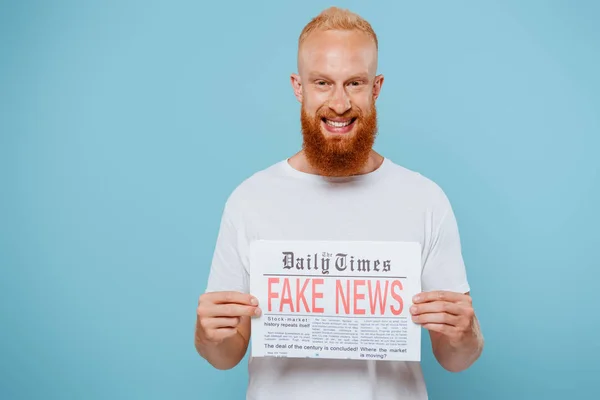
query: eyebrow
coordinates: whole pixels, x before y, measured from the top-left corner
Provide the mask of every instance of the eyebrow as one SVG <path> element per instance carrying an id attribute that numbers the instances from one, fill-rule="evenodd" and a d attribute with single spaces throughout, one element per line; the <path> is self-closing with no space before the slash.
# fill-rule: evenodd
<path id="1" fill-rule="evenodd" d="M 323 73 L 315 72 L 309 72 L 308 77 L 311 81 L 312 80 L 320 78 L 326 79 L 330 79 L 330 77 Z"/>
<path id="2" fill-rule="evenodd" d="M 330 80 L 334 80 L 326 74 L 317 72 L 311 72 L 308 74 L 309 80 L 322 79 Z M 357 74 L 353 75 L 347 79 L 345 80 L 348 81 L 361 80 L 368 81 L 368 73 L 360 73 L 362 74 Z"/>
<path id="3" fill-rule="evenodd" d="M 368 81 L 369 79 L 369 77 L 367 73 L 363 73 L 365 74 L 359 74 L 351 76 L 348 80 L 349 81 L 357 80 L 361 80 Z"/>

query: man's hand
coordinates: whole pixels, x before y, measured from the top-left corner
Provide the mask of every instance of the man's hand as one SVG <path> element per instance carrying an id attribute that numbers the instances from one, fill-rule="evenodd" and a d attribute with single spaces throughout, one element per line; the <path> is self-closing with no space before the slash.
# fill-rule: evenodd
<path id="1" fill-rule="evenodd" d="M 413 305 L 410 309 L 413 321 L 430 331 L 435 355 L 439 362 L 447 369 L 453 371 L 463 370 L 473 363 L 479 356 L 483 347 L 483 340 L 472 304 L 471 295 L 467 294 L 444 291 L 421 292 L 413 298 Z"/>
<path id="2" fill-rule="evenodd" d="M 218 292 L 206 293 L 200 296 L 197 309 L 197 335 L 199 340 L 206 343 L 219 344 L 229 338 L 238 334 L 238 328 L 244 317 L 251 317 L 260 315 L 261 311 L 258 307 L 258 300 L 251 295 L 238 292 L 227 291 L 225 292 Z M 250 337 L 243 337 L 247 341 Z"/>
<path id="3" fill-rule="evenodd" d="M 451 344 L 456 345 L 460 344 L 463 338 L 471 332 L 474 313 L 471 297 L 466 294 L 444 291 L 434 291 L 417 294 L 413 299 L 414 304 L 410 309 L 413 321 L 421 325 L 422 327 L 431 331 L 435 331 L 447 336 Z"/>

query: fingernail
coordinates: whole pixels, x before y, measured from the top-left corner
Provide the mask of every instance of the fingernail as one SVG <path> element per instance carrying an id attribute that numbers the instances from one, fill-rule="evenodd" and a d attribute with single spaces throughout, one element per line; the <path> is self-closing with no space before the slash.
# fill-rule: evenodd
<path id="1" fill-rule="evenodd" d="M 256 308 L 254 313 L 255 313 L 256 316 L 260 316 L 261 312 L 260 308 Z"/>
<path id="2" fill-rule="evenodd" d="M 419 295 L 415 295 L 413 298 L 413 299 L 414 302 L 418 302 L 420 300 L 420 296 Z"/>
<path id="3" fill-rule="evenodd" d="M 250 303 L 255 306 L 258 305 L 258 300 L 256 298 L 252 297 Z"/>
<path id="4" fill-rule="evenodd" d="M 417 307 L 414 306 L 410 308 L 411 313 L 415 314 L 414 313 L 416 312 L 417 308 Z"/>

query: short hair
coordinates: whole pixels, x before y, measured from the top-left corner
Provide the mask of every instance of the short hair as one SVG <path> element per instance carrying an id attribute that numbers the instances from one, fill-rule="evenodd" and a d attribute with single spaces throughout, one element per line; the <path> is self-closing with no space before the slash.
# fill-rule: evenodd
<path id="1" fill-rule="evenodd" d="M 314 18 L 305 26 L 300 35 L 298 42 L 299 49 L 307 36 L 311 33 L 318 30 L 358 30 L 364 32 L 374 40 L 376 48 L 378 49 L 378 41 L 377 36 L 370 23 L 359 15 L 349 10 L 336 7 L 331 7 L 326 9 Z"/>

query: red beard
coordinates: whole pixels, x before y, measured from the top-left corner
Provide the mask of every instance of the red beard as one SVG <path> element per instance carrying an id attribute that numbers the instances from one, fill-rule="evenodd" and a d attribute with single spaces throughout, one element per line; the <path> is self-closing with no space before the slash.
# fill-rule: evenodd
<path id="1" fill-rule="evenodd" d="M 375 105 L 373 104 L 369 113 L 365 114 L 354 107 L 342 115 L 334 114 L 327 106 L 319 110 L 313 118 L 308 115 L 303 106 L 301 112 L 301 119 L 303 139 L 303 148 L 309 164 L 324 176 L 348 176 L 358 174 L 368 161 L 377 133 L 377 114 Z M 355 125 L 350 133 L 342 134 L 337 137 L 325 137 L 322 126 L 322 118 L 356 118 Z"/>

